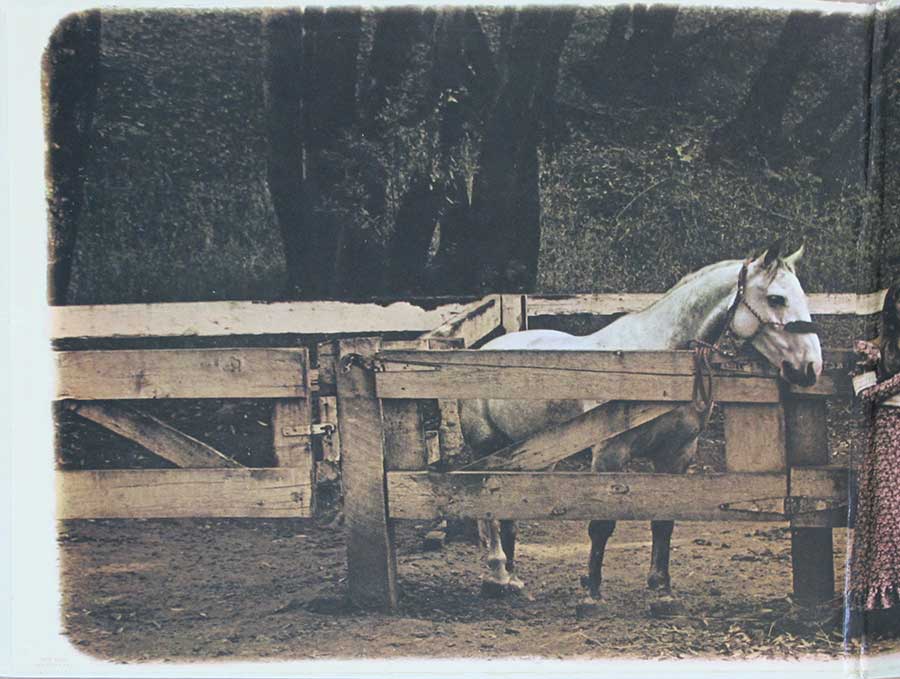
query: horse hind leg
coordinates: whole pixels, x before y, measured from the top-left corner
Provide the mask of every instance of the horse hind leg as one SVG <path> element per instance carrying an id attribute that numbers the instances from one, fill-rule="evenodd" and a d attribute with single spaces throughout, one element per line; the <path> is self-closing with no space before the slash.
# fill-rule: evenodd
<path id="1" fill-rule="evenodd" d="M 498 597 L 504 594 L 511 580 L 510 574 L 507 568 L 507 558 L 502 546 L 501 527 L 499 520 L 479 520 L 479 530 L 486 538 L 488 552 L 487 558 L 489 573 L 482 581 L 482 595 L 490 597 Z"/>
<path id="2" fill-rule="evenodd" d="M 659 593 L 659 599 L 650 604 L 651 615 L 662 617 L 681 614 L 684 610 L 683 605 L 672 595 L 670 569 L 671 539 L 674 528 L 674 520 L 657 520 L 651 522 L 652 541 L 651 562 L 647 582 L 648 588 Z M 671 457 L 655 460 L 654 464 L 657 472 L 666 473 L 684 473 L 695 456 L 697 444 L 696 437 L 674 452 Z"/>
<path id="3" fill-rule="evenodd" d="M 506 559 L 506 569 L 510 578 L 508 587 L 515 589 L 520 589 L 524 587 L 522 580 L 514 573 L 516 564 L 515 557 L 515 551 L 517 535 L 517 523 L 513 520 L 500 520 L 500 534 L 501 546 Z"/>
<path id="4" fill-rule="evenodd" d="M 588 596 L 579 603 L 576 609 L 576 617 L 581 618 L 596 615 L 601 609 L 604 602 L 602 594 L 602 568 L 606 545 L 609 538 L 615 530 L 616 522 L 609 520 L 594 520 L 589 523 L 588 531 L 591 539 L 591 547 L 588 564 L 588 577 L 582 581 L 588 590 Z"/>

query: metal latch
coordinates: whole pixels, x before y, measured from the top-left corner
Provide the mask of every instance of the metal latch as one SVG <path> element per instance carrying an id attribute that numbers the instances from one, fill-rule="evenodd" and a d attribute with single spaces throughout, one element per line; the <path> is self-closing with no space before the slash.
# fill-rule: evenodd
<path id="1" fill-rule="evenodd" d="M 329 437 L 335 433 L 336 429 L 335 425 L 331 423 L 315 423 L 308 426 L 288 426 L 282 427 L 281 433 L 285 437 L 318 436 Z"/>

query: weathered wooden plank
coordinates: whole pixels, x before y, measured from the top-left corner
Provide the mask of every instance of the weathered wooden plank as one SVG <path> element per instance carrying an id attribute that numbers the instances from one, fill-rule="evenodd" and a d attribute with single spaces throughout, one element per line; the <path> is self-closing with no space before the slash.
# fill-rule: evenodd
<path id="1" fill-rule="evenodd" d="M 729 472 L 753 472 L 782 471 L 786 470 L 786 451 L 784 418 L 782 406 L 778 403 L 768 404 L 727 403 L 722 406 L 725 417 L 726 467 Z M 722 400 L 728 400 L 718 396 Z"/>
<path id="2" fill-rule="evenodd" d="M 436 473 L 432 472 L 389 472 L 387 476 L 390 517 L 409 519 L 468 518 L 525 519 L 591 519 L 646 520 L 650 519 L 784 521 L 782 514 L 724 510 L 719 505 L 763 498 L 784 497 L 786 486 L 785 474 L 723 474 L 697 475 L 622 473 L 470 472 Z"/>
<path id="3" fill-rule="evenodd" d="M 804 466 L 816 466 L 827 465 L 829 461 L 828 439 L 826 422 L 827 414 L 825 400 L 793 398 L 785 399 L 784 410 L 788 462 L 792 468 L 792 474 L 796 471 L 804 479 L 804 472 L 793 468 Z"/>
<path id="4" fill-rule="evenodd" d="M 302 399 L 285 399 L 276 401 L 273 406 L 272 421 L 273 446 L 276 466 L 296 469 L 308 482 L 313 490 L 316 485 L 316 468 L 310 430 L 311 422 L 311 405 L 308 398 Z M 309 499 L 310 512 L 315 513 L 315 495 L 313 491 Z"/>
<path id="5" fill-rule="evenodd" d="M 470 398 L 519 399 L 545 400 L 556 399 L 663 401 L 686 402 L 692 399 L 693 377 L 685 375 L 655 375 L 561 370 L 552 368 L 501 367 L 446 365 L 437 370 L 422 370 L 415 366 L 407 371 L 389 371 L 376 373 L 377 394 L 382 399 L 411 398 L 465 399 Z M 778 386 L 774 378 L 740 377 L 719 377 L 715 383 L 715 399 L 724 402 L 776 403 L 780 400 Z"/>
<path id="6" fill-rule="evenodd" d="M 510 333 L 525 330 L 527 326 L 526 295 L 517 294 L 503 294 L 501 297 L 501 323 L 506 333 Z"/>
<path id="7" fill-rule="evenodd" d="M 336 380 L 337 342 L 333 340 L 318 343 L 316 350 L 318 370 L 318 394 L 320 398 L 323 396 L 333 396 L 336 392 Z"/>
<path id="8" fill-rule="evenodd" d="M 846 504 L 849 499 L 851 472 L 848 467 L 837 465 L 821 465 L 823 466 L 792 467 L 790 471 L 790 492 L 791 496 L 827 499 Z"/>
<path id="9" fill-rule="evenodd" d="M 830 497 L 842 491 L 847 500 L 848 487 L 838 485 L 838 479 L 824 474 L 821 469 L 812 474 L 802 466 L 824 465 L 829 462 L 828 441 L 826 425 L 826 403 L 820 400 L 789 398 L 784 404 L 790 471 L 789 488 L 791 496 Z M 835 585 L 832 525 L 847 515 L 845 509 L 794 516 L 791 523 L 792 565 L 794 593 L 798 600 L 811 603 L 823 603 L 833 598 Z"/>
<path id="10" fill-rule="evenodd" d="M 419 410 L 419 401 L 401 399 L 382 402 L 382 422 L 384 434 L 385 470 L 419 470 L 425 468 L 427 455 L 424 429 Z"/>
<path id="11" fill-rule="evenodd" d="M 316 334 L 408 332 L 424 332 L 439 326 L 466 308 L 466 304 L 448 303 L 429 309 L 407 302 L 396 302 L 383 304 L 324 301 L 278 302 L 223 301 L 217 302 L 135 304 L 51 307 L 51 339 L 79 338 L 256 335 L 279 334 Z"/>
<path id="12" fill-rule="evenodd" d="M 113 403 L 102 404 L 78 402 L 71 402 L 67 404 L 69 410 L 114 432 L 140 445 L 152 453 L 182 468 L 226 468 L 243 467 L 239 463 L 212 447 L 182 432 L 168 424 L 144 412 Z"/>
<path id="13" fill-rule="evenodd" d="M 95 518 L 252 517 L 260 518 L 301 517 L 310 516 L 311 487 L 307 476 L 296 469 L 191 469 L 66 471 L 57 473 L 57 519 Z"/>
<path id="14" fill-rule="evenodd" d="M 671 410 L 673 405 L 631 404 L 620 401 L 612 401 L 600 405 L 568 421 L 547 428 L 520 442 L 511 445 L 465 466 L 463 470 L 497 470 L 520 471 L 545 469 L 569 456 L 655 418 Z"/>
<path id="15" fill-rule="evenodd" d="M 425 465 L 430 466 L 439 463 L 442 458 L 440 440 L 440 434 L 438 430 L 427 430 L 424 432 L 425 450 Z"/>
<path id="16" fill-rule="evenodd" d="M 310 406 L 307 399 L 283 399 L 275 402 L 273 406 L 272 422 L 273 445 L 277 467 L 287 467 L 308 468 L 311 460 L 311 436 L 310 431 L 311 419 Z"/>
<path id="17" fill-rule="evenodd" d="M 323 461 L 339 464 L 340 460 L 340 434 L 338 428 L 338 409 L 337 398 L 333 396 L 319 397 L 319 422 L 324 425 L 332 425 L 333 429 L 330 434 L 321 437 L 322 453 Z"/>
<path id="18" fill-rule="evenodd" d="M 339 360 L 336 373 L 339 407 L 338 418 L 342 450 L 342 482 L 344 494 L 344 512 L 347 529 L 348 583 L 351 600 L 362 607 L 393 608 L 397 606 L 396 564 L 392 527 L 388 519 L 385 486 L 385 456 L 381 406 L 375 394 L 374 374 L 365 364 L 379 349 L 379 339 L 340 340 L 339 347 Z"/>
<path id="19" fill-rule="evenodd" d="M 502 326 L 502 304 L 500 295 L 491 295 L 470 304 L 453 316 L 422 336 L 424 338 L 463 338 L 466 347 L 471 346 L 489 335 Z"/>
<path id="20" fill-rule="evenodd" d="M 553 316 L 583 314 L 596 315 L 609 315 L 636 312 L 644 309 L 660 299 L 663 293 L 599 293 L 595 294 L 559 295 L 527 295 L 527 312 L 529 317 L 540 316 Z"/>
<path id="21" fill-rule="evenodd" d="M 278 398 L 305 397 L 307 393 L 306 350 L 301 348 L 272 349 L 268 348 L 246 348 L 242 349 L 199 349 L 78 351 L 57 353 L 57 385 L 56 398 L 85 400 L 167 398 Z"/>
<path id="22" fill-rule="evenodd" d="M 403 372 L 436 370 L 454 366 L 465 367 L 513 367 L 569 371 L 635 374 L 693 375 L 694 370 L 694 358 L 690 351 L 572 351 L 546 350 L 467 350 L 423 351 L 381 351 L 378 357 L 387 372 Z M 741 365 L 741 374 L 749 376 L 773 376 L 769 371 L 757 375 L 750 373 L 758 364 L 748 362 Z"/>
<path id="23" fill-rule="evenodd" d="M 527 311 L 529 316 L 570 315 L 576 314 L 607 315 L 633 312 L 642 310 L 660 299 L 664 293 L 601 293 L 595 294 L 561 295 L 527 295 Z M 851 293 L 815 293 L 808 295 L 810 313 L 818 315 L 866 315 L 880 312 L 886 291 L 882 290 L 862 295 Z"/>
<path id="24" fill-rule="evenodd" d="M 439 437 L 440 459 L 449 464 L 463 452 L 465 443 L 461 428 L 459 413 L 459 401 L 454 399 L 438 399 L 438 405 L 440 416 Z"/>

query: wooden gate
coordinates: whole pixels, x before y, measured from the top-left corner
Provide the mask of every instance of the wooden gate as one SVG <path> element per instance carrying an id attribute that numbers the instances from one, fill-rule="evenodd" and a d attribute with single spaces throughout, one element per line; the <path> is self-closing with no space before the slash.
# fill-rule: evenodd
<path id="1" fill-rule="evenodd" d="M 348 579 L 352 600 L 365 607 L 395 607 L 398 592 L 391 520 L 444 518 L 673 520 L 684 521 L 775 521 L 791 523 L 794 593 L 799 599 L 815 602 L 831 599 L 835 593 L 831 529 L 846 522 L 848 470 L 828 466 L 824 398 L 844 389 L 844 354 L 825 356 L 831 370 L 812 388 L 787 387 L 767 365 L 734 361 L 715 364 L 715 397 L 725 413 L 726 473 L 713 474 L 557 473 L 538 470 L 597 441 L 626 433 L 640 421 L 647 421 L 692 398 L 693 360 L 690 352 L 583 352 L 396 349 L 375 338 L 341 340 L 335 344 L 333 369 L 343 469 L 344 507 L 348 528 Z M 440 472 L 429 469 L 429 448 L 415 402 L 423 398 L 451 403 L 468 398 L 606 399 L 613 393 L 617 400 L 491 456 L 483 470 Z M 493 304 L 488 297 L 445 324 L 441 335 L 471 340 L 523 325 L 527 313 L 522 296 L 518 305 L 497 297 Z M 614 406 L 629 415 L 618 420 L 608 410 Z M 478 321 L 475 330 L 465 319 Z"/>

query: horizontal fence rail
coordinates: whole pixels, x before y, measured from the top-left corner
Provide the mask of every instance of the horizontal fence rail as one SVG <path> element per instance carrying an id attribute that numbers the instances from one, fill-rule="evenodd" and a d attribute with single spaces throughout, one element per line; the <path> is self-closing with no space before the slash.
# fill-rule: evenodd
<path id="1" fill-rule="evenodd" d="M 623 472 L 618 473 L 574 472 L 468 472 L 434 473 L 426 471 L 395 471 L 387 473 L 388 509 L 391 518 L 416 519 L 457 518 L 506 519 L 566 519 L 651 520 L 668 519 L 684 521 L 786 521 L 791 514 L 787 490 L 787 476 L 783 473 L 730 473 L 689 475 Z M 797 503 L 798 516 L 817 502 L 846 500 L 846 470 L 830 468 L 793 469 L 793 478 L 799 489 L 818 493 L 806 503 Z"/>
<path id="2" fill-rule="evenodd" d="M 309 474 L 304 469 L 284 468 L 123 470 L 57 471 L 57 519 L 89 518 L 137 518 L 244 517 L 269 518 L 310 516 L 312 501 L 312 486 Z"/>
<path id="3" fill-rule="evenodd" d="M 663 297 L 662 293 L 589 293 L 572 295 L 527 295 L 527 316 L 550 316 L 584 314 L 597 315 L 607 315 L 636 312 L 641 310 Z M 886 289 L 870 293 L 858 295 L 854 293 L 814 293 L 807 295 L 809 302 L 810 312 L 815 315 L 867 315 L 881 312 Z"/>
<path id="4" fill-rule="evenodd" d="M 329 301 L 277 302 L 229 301 L 50 307 L 50 339 L 87 338 L 118 338 L 292 334 L 352 334 L 398 332 L 437 332 L 437 336 L 445 336 L 454 330 L 443 325 L 468 310 L 483 309 L 485 322 L 490 324 L 502 305 L 505 315 L 513 307 L 512 300 L 522 299 L 522 295 L 492 295 L 472 304 L 435 300 L 435 306 L 421 306 L 415 302 L 363 303 Z M 587 314 L 608 315 L 640 311 L 662 297 L 662 293 L 605 293 L 568 295 L 524 295 L 526 316 Z M 883 290 L 861 295 L 850 293 L 815 293 L 808 296 L 811 313 L 819 315 L 865 315 L 879 313 L 885 294 Z"/>
<path id="5" fill-rule="evenodd" d="M 479 398 L 540 400 L 557 399 L 610 399 L 636 401 L 691 401 L 693 386 L 693 355 L 686 351 L 634 352 L 602 351 L 497 351 L 452 350 L 443 352 L 421 351 L 387 351 L 377 354 L 376 391 L 378 397 L 388 399 L 444 398 Z M 733 369 L 724 364 L 715 370 L 714 397 L 721 402 L 776 403 L 780 400 L 780 387 L 773 370 L 750 362 L 732 362 Z M 826 395 L 834 392 L 834 382 L 828 377 L 812 388 L 790 388 L 799 393 Z"/>
<path id="6" fill-rule="evenodd" d="M 446 303 L 428 309 L 409 302 L 395 302 L 383 304 L 323 301 L 266 303 L 262 302 L 225 301 L 215 302 L 165 303 L 50 307 L 51 339 L 84 338 L 117 338 L 292 334 L 349 334 L 399 332 L 425 332 L 437 327 L 466 307 L 461 303 Z"/>
<path id="7" fill-rule="evenodd" d="M 57 399 L 97 400 L 102 399 L 220 398 L 304 398 L 309 390 L 309 377 L 305 359 L 307 350 L 300 348 L 248 348 L 244 349 L 189 349 L 78 351 L 57 352 Z"/>

